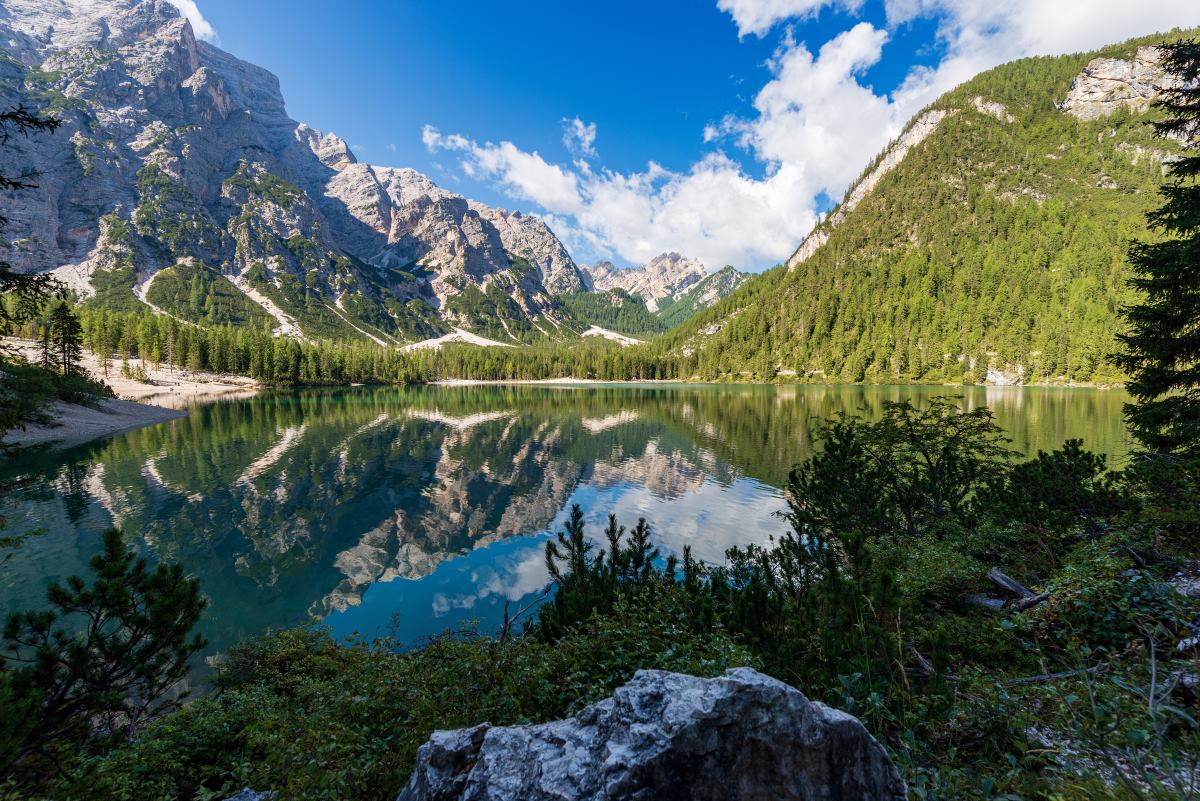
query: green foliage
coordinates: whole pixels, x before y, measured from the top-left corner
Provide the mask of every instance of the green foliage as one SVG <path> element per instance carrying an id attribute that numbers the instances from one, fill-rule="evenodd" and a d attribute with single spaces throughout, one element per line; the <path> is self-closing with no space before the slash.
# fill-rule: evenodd
<path id="1" fill-rule="evenodd" d="M 1200 458 L 1187 458 L 1169 455 L 1140 455 L 1122 474 L 1122 482 L 1136 501 L 1124 524 L 1140 532 L 1141 538 L 1150 545 L 1188 553 L 1200 539 Z"/>
<path id="2" fill-rule="evenodd" d="M 667 330 L 682 324 L 712 303 L 706 297 L 715 292 L 718 299 L 730 293 L 748 279 L 747 275 L 739 273 L 729 265 L 715 273 L 711 274 L 674 301 L 666 300 L 660 306 L 656 315 Z"/>
<path id="3" fill-rule="evenodd" d="M 951 112 L 928 139 L 912 150 L 839 225 L 828 229 L 830 239 L 806 261 L 752 278 L 731 295 L 654 342 L 653 353 L 694 356 L 696 376 L 708 379 L 771 380 L 778 370 L 792 370 L 800 379 L 875 382 L 979 382 L 986 370 L 1025 367 L 1025 381 L 1045 382 L 1121 380 L 1106 361 L 1123 326 L 1116 312 L 1136 299 L 1125 254 L 1128 240 L 1147 236 L 1144 218 L 1161 177 L 1162 159 L 1174 156 L 1179 146 L 1153 137 L 1149 124 L 1161 115 L 1124 113 L 1084 122 L 1056 109 L 1073 79 L 1097 53 L 1024 59 L 977 76 L 935 102 L 932 107 Z M 974 98 L 1002 102 L 1014 120 L 998 119 L 975 109 Z M 1104 55 L 1129 59 L 1138 45 L 1156 43 L 1145 39 L 1106 49 Z M 1117 190 L 1096 186 L 1105 175 L 1117 182 Z"/>
<path id="4" fill-rule="evenodd" d="M 1165 236 L 1159 241 L 1136 243 L 1128 253 L 1135 272 L 1129 284 L 1140 292 L 1141 301 L 1122 310 L 1131 330 L 1120 337 L 1124 350 L 1114 361 L 1131 375 L 1128 388 L 1136 401 L 1125 410 L 1131 432 L 1150 450 L 1200 455 L 1200 333 L 1196 325 L 1200 304 L 1196 288 L 1200 283 L 1200 156 L 1189 150 L 1184 157 L 1168 165 L 1172 181 L 1160 190 L 1166 202 L 1147 216 L 1152 226 Z M 1194 147 L 1200 140 L 1200 41 L 1186 40 L 1164 47 L 1163 67 L 1180 78 L 1179 86 L 1164 92 L 1158 103 L 1167 117 L 1155 127 L 1164 140 L 1174 137 Z"/>
<path id="5" fill-rule="evenodd" d="M 462 322 L 463 326 L 480 335 L 503 342 L 511 342 L 515 339 L 522 342 L 532 341 L 543 336 L 531 324 L 516 301 L 501 289 L 497 283 L 490 283 L 484 292 L 472 284 L 446 300 L 442 309 Z"/>
<path id="6" fill-rule="evenodd" d="M 223 186 L 239 188 L 277 205 L 286 210 L 291 208 L 303 199 L 304 193 L 295 185 L 256 166 L 252 167 L 247 161 L 242 160 L 233 174 L 224 180 Z"/>
<path id="7" fill-rule="evenodd" d="M 205 605 L 196 580 L 187 578 L 179 565 L 161 565 L 153 569 L 125 548 L 119 531 L 111 530 L 104 534 L 104 550 L 90 562 L 96 577 L 89 587 L 82 578 L 71 576 L 64 586 L 53 582 L 47 590 L 48 610 L 10 614 L 4 627 L 0 671 L 0 777 L 34 789 L 46 783 L 52 767 L 61 771 L 80 749 L 100 748 L 129 736 L 151 718 L 178 703 L 168 691 L 187 674 L 189 658 L 202 648 L 203 640 L 190 634 Z"/>
<path id="8" fill-rule="evenodd" d="M 1063 449 L 1014 463 L 984 411 L 933 404 L 887 407 L 875 423 L 838 416 L 819 429 L 824 445 L 794 471 L 788 495 L 794 530 L 767 546 L 730 551 L 723 566 L 662 558 L 645 523 L 626 531 L 612 517 L 601 537 L 588 536 L 578 507 L 547 546 L 546 559 L 557 587 L 524 633 L 515 635 L 511 619 L 495 638 L 460 631 L 407 651 L 394 641 L 336 643 L 318 630 L 285 632 L 234 648 L 219 667 L 216 692 L 151 725 L 132 741 L 74 763 L 54 788 L 60 798 L 216 798 L 246 786 L 275 789 L 283 798 L 393 798 L 406 779 L 417 747 L 433 729 L 556 719 L 607 695 L 639 668 L 663 668 L 709 675 L 747 663 L 799 687 L 807 695 L 856 714 L 892 752 L 917 798 L 1103 798 L 1109 783 L 1096 762 L 1081 763 L 1071 755 L 1095 747 L 1101 724 L 1089 725 L 1077 701 L 1089 691 L 1098 699 L 1092 710 L 1109 723 L 1121 712 L 1120 734 L 1108 742 L 1132 750 L 1129 738 L 1159 720 L 1136 704 L 1147 648 L 1159 648 L 1161 671 L 1181 671 L 1188 663 L 1169 655 L 1200 607 L 1162 583 L 1177 557 L 1194 552 L 1194 538 L 1171 557 L 1164 532 L 1179 524 L 1162 516 L 1182 498 L 1196 507 L 1195 473 L 1179 475 L 1183 460 L 1137 462 L 1126 474 L 1106 475 L 1101 461 L 1069 442 Z M 986 574 L 994 566 L 1048 596 L 1023 611 L 985 609 L 975 599 L 994 590 Z M 1166 753 L 1185 748 L 1197 732 L 1190 719 L 1174 716 L 1162 735 Z M 446 396 L 438 408 L 454 410 L 454 396 Z"/>
<path id="9" fill-rule="evenodd" d="M 648 311 L 643 301 L 620 289 L 601 292 L 581 292 L 563 296 L 559 300 L 566 311 L 583 325 L 594 325 L 613 331 L 637 337 L 661 333 L 668 327 L 656 316 Z"/>
<path id="10" fill-rule="evenodd" d="M 620 602 L 609 616 L 570 629 L 552 648 L 531 637 L 498 639 L 461 631 L 435 638 L 416 650 L 402 652 L 394 641 L 341 645 L 322 632 L 309 630 L 283 632 L 237 647 L 222 666 L 217 681 L 220 691 L 151 726 L 135 742 L 85 764 L 64 786 L 95 799 L 184 799 L 234 793 L 243 786 L 270 787 L 286 799 L 394 799 L 407 780 L 418 748 L 433 730 L 463 727 L 486 721 L 496 725 L 556 719 L 607 695 L 640 668 L 679 670 L 714 676 L 731 667 L 753 663 L 753 659 L 721 631 L 696 632 L 688 626 L 679 599 L 667 594 L 649 606 Z"/>
<path id="11" fill-rule="evenodd" d="M 1035 458 L 1017 465 L 989 487 L 985 505 L 1005 520 L 1015 521 L 1026 527 L 1065 532 L 1076 521 L 1091 523 L 1114 516 L 1124 505 L 1125 499 L 1111 476 L 1106 472 L 1105 457 L 1083 450 L 1081 439 L 1066 440 L 1062 449 L 1049 453 L 1039 451 Z"/>
<path id="12" fill-rule="evenodd" d="M 1084 681 L 1107 671 L 1104 687 L 1090 689 L 1127 709 L 1131 738 L 1147 714 L 1132 707 L 1129 677 L 1139 675 L 1144 648 L 1173 648 L 1200 607 L 1162 582 L 1162 568 L 1150 568 L 1148 531 L 1117 528 L 1151 490 L 1174 492 L 1192 484 L 1177 475 L 1169 491 L 1160 472 L 1134 478 L 1104 474 L 1103 461 L 1070 442 L 1061 450 L 1013 464 L 986 411 L 963 412 L 934 405 L 924 411 L 893 405 L 876 424 L 839 417 L 822 427 L 823 448 L 791 474 L 789 504 L 794 530 L 769 546 L 730 550 L 725 566 L 679 571 L 671 564 L 611 592 L 614 572 L 602 552 L 589 548 L 578 513 L 547 551 L 558 582 L 554 604 L 543 605 L 538 627 L 572 615 L 604 616 L 627 598 L 643 604 L 663 593 L 679 593 L 687 629 L 716 622 L 751 652 L 766 671 L 856 715 L 891 748 L 918 798 L 1093 797 L 1097 787 L 1111 786 L 1097 762 L 1076 762 L 1071 751 L 1106 746 L 1096 739 L 1066 742 L 1062 750 L 1045 748 L 1034 732 L 1081 731 L 1071 690 L 1047 696 L 1046 683 Z M 1044 590 L 1046 599 L 1020 612 L 990 611 L 974 600 L 991 588 L 986 572 L 995 566 Z M 1199 737 L 1194 716 L 1184 715 L 1163 732 L 1157 759 Z M 1159 554 L 1157 563 L 1168 568 L 1175 563 Z"/>
<path id="13" fill-rule="evenodd" d="M 823 537 L 839 532 L 881 537 L 894 535 L 912 537 L 935 530 L 944 523 L 966 524 L 971 520 L 971 503 L 976 493 L 1003 473 L 1007 441 L 986 407 L 961 412 L 956 398 L 934 397 L 923 410 L 907 402 L 885 404 L 882 419 L 871 423 L 847 416 L 832 422 L 821 434 L 826 446 L 821 455 L 795 468 L 789 483 L 790 519 L 797 532 Z"/>
<path id="14" fill-rule="evenodd" d="M 154 305 L 182 319 L 201 324 L 245 326 L 260 329 L 272 319 L 263 309 L 244 295 L 224 276 L 194 261 L 180 263 L 157 272 L 147 290 L 146 297 Z"/>
<path id="15" fill-rule="evenodd" d="M 55 370 L 29 364 L 22 359 L 0 358 L 0 422 L 0 431 L 6 432 L 29 423 L 50 423 L 53 419 L 44 411 L 47 404 L 55 399 L 71 403 L 88 403 L 103 397 L 112 397 L 112 391 L 107 386 L 78 373 L 63 375 Z M 0 451 L 7 451 L 11 447 L 0 441 Z"/>
<path id="16" fill-rule="evenodd" d="M 66 302 L 59 300 L 50 305 L 46 323 L 47 333 L 44 339 L 44 363 L 51 364 L 64 376 L 72 376 L 81 373 L 80 359 L 82 355 L 83 329 L 77 316 Z"/>
<path id="17" fill-rule="evenodd" d="M 660 553 L 650 544 L 648 527 L 644 519 L 630 532 L 626 543 L 626 530 L 611 514 L 605 533 L 608 549 L 597 551 L 586 535 L 582 510 L 576 503 L 563 530 L 545 544 L 545 558 L 548 571 L 558 589 L 551 601 L 540 608 L 536 629 L 538 636 L 548 641 L 558 640 L 572 627 L 595 613 L 605 614 L 616 604 L 623 591 L 631 587 L 642 588 L 649 583 L 663 581 L 654 564 Z M 664 575 L 673 576 L 677 561 L 672 557 L 667 560 Z M 684 550 L 684 570 L 696 569 L 689 552 Z"/>
<path id="18" fill-rule="evenodd" d="M 1047 586 L 1051 597 L 1024 614 L 1015 630 L 1017 636 L 1027 636 L 1048 652 L 1068 661 L 1083 643 L 1093 653 L 1105 650 L 1117 651 L 1139 641 L 1160 627 L 1163 632 L 1183 632 L 1196 612 L 1196 604 L 1143 570 L 1131 568 L 1128 556 L 1120 552 L 1119 542 L 1099 540 L 1084 543 L 1064 556 L 1064 566 Z"/>
<path id="19" fill-rule="evenodd" d="M 139 195 L 139 204 L 134 212 L 133 218 L 138 234 L 161 244 L 173 258 L 193 257 L 203 260 L 215 260 L 225 234 L 215 223 L 197 198 L 155 162 L 147 161 L 137 172 L 137 187 Z"/>

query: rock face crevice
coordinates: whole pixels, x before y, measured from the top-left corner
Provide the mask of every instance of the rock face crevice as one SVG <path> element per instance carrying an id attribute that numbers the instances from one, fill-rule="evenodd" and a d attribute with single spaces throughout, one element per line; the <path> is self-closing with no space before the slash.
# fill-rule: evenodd
<path id="1" fill-rule="evenodd" d="M 640 671 L 608 700 L 587 707 L 573 718 L 539 725 L 473 728 L 434 733 L 418 752 L 416 770 L 397 801 L 739 801 L 897 801 L 906 797 L 905 785 L 883 748 L 854 717 L 808 700 L 796 689 L 748 668 L 738 668 L 712 680 L 662 671 Z"/>

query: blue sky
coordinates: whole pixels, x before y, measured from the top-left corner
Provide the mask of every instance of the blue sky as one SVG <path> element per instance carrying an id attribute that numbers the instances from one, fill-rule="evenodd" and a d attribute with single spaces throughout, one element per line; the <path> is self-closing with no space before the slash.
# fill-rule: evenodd
<path id="1" fill-rule="evenodd" d="M 278 74 L 291 116 L 347 139 L 364 162 L 418 168 L 448 188 L 496 205 L 542 214 L 581 262 L 607 257 L 621 264 L 638 263 L 671 248 L 703 259 L 712 269 L 727 263 L 758 270 L 782 260 L 862 168 L 925 103 L 980 70 L 1022 55 L 1076 51 L 1179 25 L 1200 25 L 1200 3 L 1195 0 L 1054 0 L 680 0 L 676 2 L 375 2 L 320 3 L 306 0 L 194 0 L 222 48 Z"/>

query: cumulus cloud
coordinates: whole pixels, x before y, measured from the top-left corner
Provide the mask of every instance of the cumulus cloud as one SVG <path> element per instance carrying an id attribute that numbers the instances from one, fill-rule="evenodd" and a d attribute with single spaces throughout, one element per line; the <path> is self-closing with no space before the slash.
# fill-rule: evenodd
<path id="1" fill-rule="evenodd" d="M 579 117 L 569 119 L 567 118 L 562 119 L 563 131 L 563 144 L 571 153 L 594 158 L 597 154 L 594 145 L 597 134 L 597 127 L 595 123 L 584 123 Z"/>
<path id="2" fill-rule="evenodd" d="M 208 22 L 199 9 L 195 0 L 168 0 L 190 23 L 194 33 L 198 38 L 219 45 L 219 37 L 212 25 Z"/>
<path id="3" fill-rule="evenodd" d="M 440 592 L 434 594 L 430 604 L 435 617 L 441 617 L 453 610 L 471 610 L 479 603 L 491 599 L 500 599 L 512 602 L 518 602 L 544 590 L 551 581 L 545 561 L 544 550 L 540 542 L 534 547 L 523 549 L 514 554 L 496 559 L 494 564 L 481 566 L 472 571 L 469 576 L 471 591 L 452 594 Z"/>
<path id="4" fill-rule="evenodd" d="M 894 27 L 919 18 L 932 18 L 938 20 L 938 35 L 947 53 L 933 69 L 915 69 L 895 94 L 909 104 L 922 105 L 979 72 L 1017 58 L 1090 50 L 1135 36 L 1200 24 L 1200 6 L 1193 0 L 1146 0 L 1133 4 L 1111 0 L 1007 0 L 1001 4 L 989 0 L 885 0 L 888 25 Z"/>
<path id="5" fill-rule="evenodd" d="M 719 9 L 730 14 L 737 26 L 740 38 L 751 34 L 763 36 L 777 23 L 785 19 L 811 17 L 816 15 L 824 6 L 839 6 L 850 12 L 857 12 L 862 5 L 862 0 L 718 0 L 717 5 Z"/>
<path id="6" fill-rule="evenodd" d="M 673 172 L 651 161 L 640 171 L 616 172 L 583 160 L 594 149 L 595 125 L 564 119 L 564 140 L 578 157 L 570 164 L 556 164 L 509 141 L 479 142 L 459 133 L 445 134 L 427 125 L 422 137 L 429 150 L 454 152 L 465 175 L 495 184 L 512 197 L 537 204 L 568 247 L 590 256 L 641 262 L 670 249 L 700 258 L 713 270 L 727 263 L 742 268 L 761 268 L 786 259 L 818 219 L 819 198 L 840 198 L 866 163 L 900 133 L 906 121 L 937 96 L 981 71 L 1020 56 L 1089 50 L 1134 35 L 1200 23 L 1200 7 L 1192 0 L 1145 0 L 1135 5 L 1098 0 L 1005 0 L 886 0 L 886 21 L 856 23 L 814 50 L 787 30 L 767 65 L 770 77 L 754 96 L 752 113 L 711 122 L 702 131 L 703 152 L 689 168 Z M 891 92 L 877 92 L 863 75 L 885 57 L 892 30 L 920 17 L 935 20 L 942 57 L 933 67 L 915 66 Z M 809 17 L 835 6 L 849 13 L 861 12 L 862 0 L 718 0 L 718 7 L 730 13 L 741 35 L 763 35 L 781 22 Z M 762 168 L 752 175 L 727 155 L 730 147 L 750 153 Z"/>

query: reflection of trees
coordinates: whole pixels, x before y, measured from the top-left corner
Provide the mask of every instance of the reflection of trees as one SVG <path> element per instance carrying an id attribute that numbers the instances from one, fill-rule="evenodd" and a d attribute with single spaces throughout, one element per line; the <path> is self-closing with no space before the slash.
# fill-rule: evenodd
<path id="1" fill-rule="evenodd" d="M 99 503 L 154 555 L 184 563 L 214 601 L 205 632 L 216 648 L 264 628 L 300 622 L 308 609 L 317 614 L 356 603 L 367 586 L 377 581 L 425 576 L 447 557 L 509 536 L 544 531 L 582 482 L 605 487 L 628 481 L 666 499 L 692 493 L 709 479 L 727 485 L 743 474 L 780 487 L 791 465 L 809 453 L 812 422 L 843 412 L 876 414 L 884 401 L 964 391 L 937 387 L 576 387 L 401 388 L 272 396 L 195 408 L 189 417 L 59 454 L 38 456 L 21 468 L 56 489 L 64 528 L 81 520 L 92 502 Z M 1121 452 L 1120 394 L 1082 391 L 968 389 L 965 404 L 990 404 L 1020 450 L 1052 448 L 1069 436 L 1082 436 L 1094 449 Z"/>
<path id="2" fill-rule="evenodd" d="M 72 524 L 77 524 L 82 517 L 87 507 L 89 500 L 85 490 L 85 481 L 87 474 L 86 467 L 78 462 L 71 462 L 63 467 L 59 484 L 64 511 L 67 518 Z"/>

